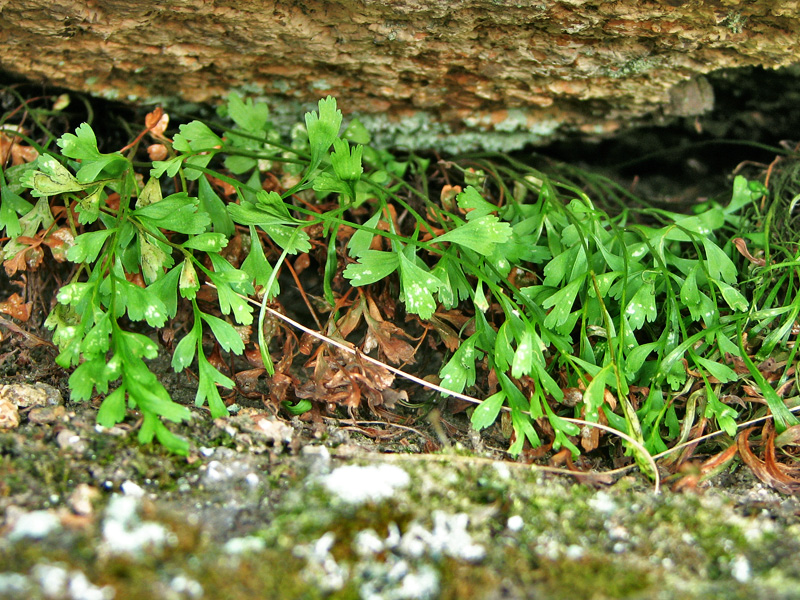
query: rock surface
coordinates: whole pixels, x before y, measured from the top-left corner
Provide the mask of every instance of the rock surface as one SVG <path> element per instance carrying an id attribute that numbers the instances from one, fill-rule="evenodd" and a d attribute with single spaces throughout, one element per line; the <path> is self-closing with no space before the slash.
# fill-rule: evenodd
<path id="1" fill-rule="evenodd" d="M 138 446 L 135 430 L 116 434 L 95 428 L 95 410 L 89 405 L 68 403 L 69 424 L 87 443 L 67 456 L 52 439 L 55 425 L 23 422 L 17 430 L 0 430 L 0 599 L 231 598 L 423 599 L 446 598 L 611 598 L 683 600 L 714 598 L 797 598 L 800 500 L 768 489 L 743 468 L 725 472 L 695 491 L 655 493 L 645 479 L 633 473 L 599 489 L 540 472 L 535 466 L 492 459 L 466 451 L 430 455 L 387 451 L 390 447 L 341 428 L 332 429 L 324 442 L 314 439 L 312 426 L 297 419 L 286 425 L 302 443 L 300 451 L 253 436 L 254 415 L 212 420 L 198 409 L 189 459 L 165 454 L 163 450 Z"/>
<path id="2" fill-rule="evenodd" d="M 630 124 L 661 121 L 671 116 L 696 116 L 713 107 L 713 91 L 701 75 L 720 69 L 748 66 L 779 67 L 799 62 L 800 3 L 763 0 L 747 3 L 667 0 L 602 2 L 574 0 L 345 0 L 204 2 L 200 0 L 78 1 L 23 0 L 0 3 L 0 70 L 122 100 L 218 102 L 232 89 L 304 104 L 330 93 L 340 98 L 345 108 L 382 127 L 390 143 L 421 145 L 459 135 L 461 147 L 476 145 L 468 136 L 491 129 L 502 134 L 507 145 L 550 140 L 569 132 L 603 136 Z"/>

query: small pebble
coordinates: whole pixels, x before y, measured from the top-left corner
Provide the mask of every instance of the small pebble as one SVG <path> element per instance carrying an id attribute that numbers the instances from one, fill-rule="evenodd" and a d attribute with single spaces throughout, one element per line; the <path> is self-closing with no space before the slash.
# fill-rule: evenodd
<path id="1" fill-rule="evenodd" d="M 86 441 L 73 431 L 68 429 L 62 429 L 56 436 L 56 442 L 62 450 L 68 450 L 79 453 L 84 451 L 89 447 Z"/>
<path id="2" fill-rule="evenodd" d="M 29 411 L 28 416 L 29 421 L 36 424 L 49 424 L 61 420 L 66 420 L 66 411 L 65 406 L 57 405 L 55 406 L 35 407 Z"/>
<path id="3" fill-rule="evenodd" d="M 294 429 L 290 426 L 279 420 L 268 418 L 260 418 L 255 421 L 256 430 L 267 438 L 275 446 L 279 446 L 282 444 L 289 444 L 292 440 L 294 433 Z"/>
<path id="4" fill-rule="evenodd" d="M 48 406 L 63 405 L 64 402 L 60 392 L 52 386 L 42 383 L 36 383 L 34 384 L 18 384 L 0 385 L 0 400 L 8 400 L 14 405 L 19 408 L 25 408 L 37 406 Z"/>
<path id="5" fill-rule="evenodd" d="M 4 398 L 0 398 L 0 429 L 13 429 L 18 427 L 20 422 L 18 407 L 8 399 Z"/>
<path id="6" fill-rule="evenodd" d="M 77 515 L 88 516 L 93 513 L 93 502 L 100 496 L 100 492 L 94 487 L 83 483 L 78 485 L 68 498 L 67 502 L 70 507 Z"/>

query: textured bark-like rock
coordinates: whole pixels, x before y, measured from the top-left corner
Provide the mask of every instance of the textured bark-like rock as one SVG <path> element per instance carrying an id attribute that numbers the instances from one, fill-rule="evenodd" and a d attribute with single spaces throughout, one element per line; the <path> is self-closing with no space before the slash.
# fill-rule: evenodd
<path id="1" fill-rule="evenodd" d="M 628 124 L 703 113 L 713 104 L 713 91 L 700 75 L 716 69 L 757 65 L 773 68 L 800 61 L 800 2 L 765 0 L 744 3 L 725 0 L 708 1 L 456 0 L 220 0 L 212 3 L 205 0 L 61 0 L 0 0 L 0 68 L 15 74 L 123 100 L 161 100 L 177 97 L 190 102 L 219 102 L 231 89 L 304 102 L 333 93 L 346 110 L 372 116 L 372 125 L 383 129 L 396 142 L 423 145 L 458 133 L 468 146 L 472 132 L 490 129 L 505 134 L 504 145 L 548 139 L 569 131 L 603 135 Z"/>

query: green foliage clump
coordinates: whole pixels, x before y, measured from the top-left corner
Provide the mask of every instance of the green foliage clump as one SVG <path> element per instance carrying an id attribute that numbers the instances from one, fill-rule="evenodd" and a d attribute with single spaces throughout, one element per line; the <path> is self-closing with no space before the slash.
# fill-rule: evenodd
<path id="1" fill-rule="evenodd" d="M 230 128 L 195 121 L 181 125 L 171 142 L 162 136 L 166 156 L 142 166 L 131 153 L 100 153 L 93 129 L 86 123 L 58 139 L 59 153 L 44 151 L 34 163 L 8 169 L 3 178 L 0 224 L 11 239 L 2 250 L 6 261 L 25 249 L 21 239 L 53 224 L 52 200 L 63 202 L 74 237 L 65 256 L 79 267 L 57 294 L 58 303 L 46 322 L 60 351 L 57 364 L 75 369 L 69 381 L 74 401 L 105 394 L 97 421 L 107 428 L 121 421 L 130 407 L 142 412 L 141 443 L 156 438 L 173 452 L 186 453 L 189 445 L 162 423 L 189 419 L 189 409 L 174 402 L 145 362 L 157 355 L 156 343 L 123 323 L 162 328 L 185 306 L 192 323 L 174 347 L 172 365 L 176 372 L 197 365 L 197 406 L 207 404 L 213 417 L 228 414 L 219 390 L 235 384 L 206 357 L 203 334 L 209 334 L 226 353 L 241 354 L 245 348 L 242 328 L 254 324 L 253 309 L 246 298 L 259 293 L 266 300 L 280 294 L 277 275 L 287 256 L 312 252 L 312 232 L 321 230 L 327 241 L 322 282 L 324 299 L 334 308 L 344 281 L 361 289 L 390 281 L 406 312 L 424 322 L 456 309 L 467 318 L 440 373 L 442 387 L 458 394 L 476 386 L 491 392 L 471 415 L 476 429 L 488 428 L 507 409 L 515 433 L 509 452 L 542 445 L 540 419 L 547 421 L 554 449 L 567 448 L 576 456 L 582 432 L 570 417 L 605 423 L 631 436 L 655 454 L 682 435 L 682 415 L 671 398 L 699 377 L 703 382 L 702 415 L 733 435 L 739 413 L 719 395 L 722 386 L 751 375 L 781 430 L 798 422 L 752 360 L 743 334 L 760 335 L 762 354 L 788 345 L 800 307 L 796 290 L 796 247 L 782 263 L 744 261 L 737 239 L 769 258 L 773 242 L 763 229 L 753 228 L 752 207 L 770 194 L 762 184 L 737 176 L 728 205 L 708 202 L 689 215 L 645 208 L 626 208 L 611 216 L 580 186 L 501 156 L 473 159 L 479 170 L 449 166 L 465 184 L 432 200 L 426 186 L 411 186 L 409 175 L 426 179 L 429 161 L 413 155 L 404 160 L 370 147 L 370 133 L 354 120 L 342 131 L 343 118 L 334 98 L 325 99 L 294 130 L 287 144 L 270 124 L 268 107 L 232 94 L 221 112 L 234 123 Z M 225 247 L 240 232 L 250 239 L 246 257 L 237 267 L 226 257 Z M 257 330 L 264 366 L 273 373 L 261 312 Z M 264 180 L 270 169 L 280 170 L 285 191 L 265 191 Z M 216 309 L 199 300 L 203 282 L 214 284 Z M 211 181 L 230 185 L 236 201 L 222 200 Z M 403 210 L 410 221 L 402 230 L 391 216 L 394 207 Z M 280 250 L 271 263 L 261 240 Z M 344 227 L 352 231 L 344 249 L 338 247 Z M 313 203 L 326 201 L 326 210 L 314 210 Z"/>

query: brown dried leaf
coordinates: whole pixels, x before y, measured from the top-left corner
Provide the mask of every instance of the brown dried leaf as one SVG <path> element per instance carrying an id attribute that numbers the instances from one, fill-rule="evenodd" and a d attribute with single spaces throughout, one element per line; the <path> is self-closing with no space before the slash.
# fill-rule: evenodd
<path id="1" fill-rule="evenodd" d="M 245 349 L 244 356 L 248 363 L 253 367 L 263 367 L 263 362 L 261 357 L 259 345 L 254 343 L 254 347 Z"/>
<path id="2" fill-rule="evenodd" d="M 375 348 L 378 346 L 378 340 L 373 329 L 371 327 L 367 332 L 363 341 L 361 349 L 363 353 L 368 354 Z"/>
<path id="3" fill-rule="evenodd" d="M 300 275 L 304 271 L 310 266 L 310 255 L 306 252 L 300 254 L 294 262 L 293 266 L 297 275 Z"/>
<path id="4" fill-rule="evenodd" d="M 496 370 L 494 368 L 489 371 L 486 381 L 487 385 L 487 392 L 489 396 L 497 392 L 499 381 Z"/>
<path id="5" fill-rule="evenodd" d="M 774 427 L 770 421 L 767 425 L 768 430 L 764 461 L 767 468 L 770 472 L 777 477 L 787 477 L 795 488 L 795 491 L 800 491 L 800 480 L 790 477 L 789 473 L 798 471 L 797 467 L 793 467 L 777 462 L 776 457 L 775 434 Z"/>
<path id="6" fill-rule="evenodd" d="M 530 447 L 528 439 L 526 439 L 524 443 L 524 448 L 521 454 L 522 461 L 530 464 L 547 455 L 551 450 L 553 445 L 553 441 L 544 442 L 539 446 L 535 448 Z M 512 434 L 509 440 L 512 443 L 516 440 L 516 432 L 512 430 Z"/>
<path id="7" fill-rule="evenodd" d="M 368 386 L 378 390 L 386 389 L 392 386 L 395 379 L 395 375 L 387 369 L 381 366 L 368 363 L 361 365 L 363 376 L 356 374 L 356 376 L 362 378 Z"/>
<path id="8" fill-rule="evenodd" d="M 765 447 L 765 462 L 757 458 L 750 448 L 748 439 L 755 426 L 741 432 L 737 438 L 737 448 L 744 462 L 762 482 L 782 493 L 793 494 L 800 491 L 800 481 L 785 474 L 775 460 L 775 452 L 774 439 L 771 434 L 767 436 Z"/>
<path id="9" fill-rule="evenodd" d="M 599 447 L 599 442 L 602 432 L 601 428 L 584 425 L 581 428 L 581 433 L 580 437 L 582 446 L 587 453 Z M 601 425 L 608 425 L 606 414 L 602 410 L 598 412 L 598 423 Z M 583 410 L 581 417 L 585 417 Z"/>
<path id="10" fill-rule="evenodd" d="M 163 161 L 167 159 L 168 155 L 168 150 L 164 144 L 152 144 L 147 147 L 147 152 L 148 156 L 151 161 Z"/>
<path id="11" fill-rule="evenodd" d="M 159 335 L 162 342 L 167 349 L 171 351 L 173 348 L 176 332 L 174 328 L 170 326 L 166 326 L 159 330 Z"/>
<path id="12" fill-rule="evenodd" d="M 337 369 L 323 384 L 324 388 L 331 390 L 336 388 L 350 385 L 352 379 L 345 369 Z"/>
<path id="13" fill-rule="evenodd" d="M 14 293 L 6 300 L 0 303 L 0 311 L 23 322 L 27 322 L 30 317 L 32 306 L 32 302 L 24 302 L 23 298 L 18 294 Z"/>
<path id="14" fill-rule="evenodd" d="M 750 252 L 748 248 L 747 243 L 743 238 L 738 237 L 731 240 L 739 253 L 746 258 L 753 264 L 762 267 L 766 265 L 764 258 L 755 258 Z"/>
<path id="15" fill-rule="evenodd" d="M 698 442 L 694 441 L 683 446 L 676 452 L 674 452 L 663 459 L 661 464 L 666 467 L 672 467 L 672 471 L 674 472 L 683 467 L 686 462 L 691 458 L 697 446 Z M 687 439 L 691 440 L 695 440 L 703 435 L 708 422 L 707 418 L 701 417 L 697 424 L 690 429 L 688 433 Z"/>
<path id="16" fill-rule="evenodd" d="M 607 388 L 606 388 L 604 392 L 604 401 L 609 407 L 613 411 L 615 411 L 617 406 L 617 400 L 613 393 Z M 602 410 L 601 413 L 602 415 Z"/>
<path id="17" fill-rule="evenodd" d="M 236 384 L 242 394 L 248 397 L 258 396 L 259 395 L 256 391 L 258 380 L 265 372 L 265 368 L 254 368 L 237 372 L 233 377 Z"/>
<path id="18" fill-rule="evenodd" d="M 306 332 L 301 337 L 298 349 L 298 352 L 306 356 L 310 355 L 315 345 L 318 341 L 316 337 Z"/>
<path id="19" fill-rule="evenodd" d="M 583 400 L 583 396 L 582 392 L 578 388 L 572 387 L 567 387 L 562 390 L 564 395 L 562 403 L 566 406 L 573 407 L 579 404 Z"/>
<path id="20" fill-rule="evenodd" d="M 249 343 L 253 332 L 252 325 L 238 325 L 234 324 L 233 326 L 239 335 L 245 345 Z"/>
<path id="21" fill-rule="evenodd" d="M 0 165 L 5 165 L 9 158 L 11 153 L 11 149 L 13 142 L 11 138 L 3 133 L 0 133 Z"/>
<path id="22" fill-rule="evenodd" d="M 15 136 L 10 136 L 5 133 L 0 133 L 0 166 L 5 165 L 10 157 L 13 166 L 31 162 L 37 158 L 39 154 L 37 150 L 30 146 L 25 146 L 18 143 L 19 137 Z"/>
<path id="23" fill-rule="evenodd" d="M 348 407 L 353 408 L 358 408 L 361 403 L 361 399 L 362 395 L 360 387 L 356 385 L 351 385 L 348 394 L 341 401 L 337 402 L 343 404 Z"/>
<path id="24" fill-rule="evenodd" d="M 109 194 L 105 201 L 105 203 L 110 209 L 114 211 L 118 211 L 120 207 L 121 197 L 117 192 L 112 192 L 114 193 Z"/>
<path id="25" fill-rule="evenodd" d="M 456 210 L 456 205 L 455 200 L 458 194 L 462 192 L 461 186 L 444 185 L 440 194 L 440 198 L 443 208 L 448 211 L 453 212 Z"/>
<path id="26" fill-rule="evenodd" d="M 719 400 L 725 404 L 738 405 L 743 408 L 747 408 L 747 404 L 740 396 L 733 394 L 729 394 L 720 396 Z"/>
<path id="27" fill-rule="evenodd" d="M 777 395 L 782 398 L 786 398 L 794 387 L 795 383 L 793 379 L 792 379 L 777 387 L 775 391 Z"/>
<path id="28" fill-rule="evenodd" d="M 45 238 L 43 243 L 50 248 L 53 258 L 60 263 L 66 261 L 66 254 L 70 247 L 74 246 L 74 236 L 68 227 L 62 227 L 53 231 Z"/>
<path id="29" fill-rule="evenodd" d="M 362 301 L 366 301 L 368 315 L 374 320 L 379 321 L 383 321 L 383 318 L 377 305 L 371 295 L 367 294 L 366 293 L 366 297 L 362 297 Z"/>
<path id="30" fill-rule="evenodd" d="M 29 248 L 25 255 L 27 269 L 32 271 L 38 269 L 41 265 L 45 254 L 40 245 L 36 245 Z"/>
<path id="31" fill-rule="evenodd" d="M 12 165 L 15 166 L 32 162 L 38 158 L 39 152 L 34 147 L 17 144 L 13 144 L 11 148 Z"/>
<path id="32" fill-rule="evenodd" d="M 381 350 L 389 362 L 396 364 L 406 364 L 415 362 L 415 348 L 408 343 L 395 337 L 391 337 L 392 334 L 404 332 L 392 324 L 387 322 L 379 323 L 379 328 L 373 330 L 377 336 L 378 341 Z"/>
<path id="33" fill-rule="evenodd" d="M 702 377 L 702 374 L 698 371 L 694 370 L 689 367 L 688 360 L 684 358 L 681 358 L 680 361 L 683 364 L 685 372 L 690 376 L 698 379 Z"/>
<path id="34" fill-rule="evenodd" d="M 316 385 L 322 386 L 324 382 L 330 379 L 333 374 L 333 369 L 328 360 L 325 354 L 325 347 L 321 346 L 317 352 L 315 357 L 310 360 L 306 363 L 307 368 L 313 364 L 314 368 L 314 373 L 313 378 Z"/>
<path id="35" fill-rule="evenodd" d="M 706 477 L 711 475 L 728 465 L 735 456 L 738 451 L 738 443 L 732 443 L 729 447 L 708 459 L 701 465 L 700 469 L 702 474 Z"/>
<path id="36" fill-rule="evenodd" d="M 277 372 L 272 377 L 268 378 L 267 383 L 272 396 L 278 403 L 282 403 L 287 400 L 288 391 L 296 384 L 292 377 L 283 373 Z"/>
<path id="37" fill-rule="evenodd" d="M 336 323 L 339 334 L 345 339 L 358 325 L 361 319 L 364 307 L 362 303 L 353 304 L 344 316 Z"/>
<path id="38" fill-rule="evenodd" d="M 3 263 L 7 276 L 11 277 L 19 271 L 26 271 L 28 267 L 27 255 L 31 252 L 31 248 L 26 248 L 21 250 L 13 257 L 4 261 Z M 39 254 L 43 254 L 40 249 Z"/>
<path id="39" fill-rule="evenodd" d="M 391 291 L 389 286 L 383 286 L 379 299 L 380 305 L 386 318 L 390 320 L 394 318 L 396 313 L 397 300 Z"/>
<path id="40" fill-rule="evenodd" d="M 126 273 L 125 276 L 127 281 L 139 287 L 144 289 L 146 286 L 141 272 L 134 273 Z"/>
<path id="41" fill-rule="evenodd" d="M 25 338 L 24 345 L 29 348 L 32 348 L 38 346 L 47 346 L 55 349 L 55 345 L 51 342 L 33 334 L 21 328 L 12 321 L 8 320 L 3 317 L 0 317 L 0 326 L 1 326 L 18 335 Z M 16 361 L 20 364 L 21 357 Z M 4 339 L 2 335 L 0 335 L 0 339 Z"/>
<path id="42" fill-rule="evenodd" d="M 672 487 L 672 490 L 676 492 L 688 489 L 695 490 L 701 482 L 710 478 L 718 474 L 728 466 L 738 452 L 738 446 L 737 442 L 733 442 L 724 450 L 713 456 L 698 466 L 696 463 L 683 463 L 680 467 L 681 476 Z"/>
<path id="43" fill-rule="evenodd" d="M 601 429 L 584 425 L 581 428 L 580 433 L 581 445 L 586 452 L 590 452 L 599 446 L 600 430 Z"/>
<path id="44" fill-rule="evenodd" d="M 223 373 L 227 371 L 227 365 L 224 359 L 221 354 L 220 346 L 216 344 L 215 345 L 211 353 L 207 358 L 210 364 L 216 369 Z"/>
<path id="45" fill-rule="evenodd" d="M 296 355 L 295 349 L 296 339 L 293 335 L 290 335 L 285 338 L 281 359 L 275 364 L 275 372 L 287 373 L 290 369 Z"/>
<path id="46" fill-rule="evenodd" d="M 321 401 L 327 398 L 327 393 L 323 388 L 312 381 L 307 382 L 295 387 L 294 394 L 299 399 L 305 399 Z"/>
<path id="47" fill-rule="evenodd" d="M 227 245 L 221 250 L 220 254 L 225 258 L 234 266 L 238 268 L 246 255 L 243 250 L 242 237 L 238 233 L 229 238 Z"/>
<path id="48" fill-rule="evenodd" d="M 729 353 L 725 353 L 725 359 L 727 364 L 731 365 L 735 372 L 740 375 L 745 374 L 745 375 L 749 374 L 749 369 L 742 359 Z"/>
<path id="49" fill-rule="evenodd" d="M 437 317 L 437 315 L 433 315 L 429 321 L 430 324 L 439 335 L 442 341 L 450 352 L 455 352 L 460 345 L 461 340 L 455 330 L 442 320 Z"/>
<path id="50" fill-rule="evenodd" d="M 591 472 L 582 470 L 575 465 L 570 451 L 566 447 L 551 457 L 550 462 L 552 466 L 566 465 L 567 469 L 571 472 L 579 482 L 588 485 L 609 485 L 613 483 L 614 477 L 608 474 L 600 472 Z"/>
<path id="51" fill-rule="evenodd" d="M 157 107 L 145 116 L 145 125 L 151 135 L 158 138 L 162 138 L 169 123 L 169 115 L 163 111 L 162 107 Z"/>
<path id="52" fill-rule="evenodd" d="M 784 369 L 786 365 L 786 361 L 776 361 L 773 357 L 769 357 L 758 365 L 758 369 L 765 377 L 769 377 L 771 375 L 777 374 Z"/>
<path id="53" fill-rule="evenodd" d="M 376 341 L 380 349 L 389 361 L 395 364 L 404 363 L 413 363 L 415 359 L 415 350 L 410 344 L 397 338 L 398 334 L 408 337 L 403 330 L 392 323 L 381 319 L 374 316 L 378 309 L 370 299 L 369 304 L 369 311 L 364 311 L 364 317 L 369 330 L 365 343 L 364 351 L 369 352 L 374 346 Z"/>

